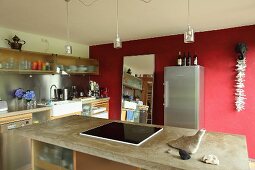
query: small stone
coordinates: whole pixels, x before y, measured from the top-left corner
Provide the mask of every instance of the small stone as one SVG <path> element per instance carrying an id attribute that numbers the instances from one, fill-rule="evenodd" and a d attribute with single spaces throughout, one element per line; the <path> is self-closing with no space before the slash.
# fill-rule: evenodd
<path id="1" fill-rule="evenodd" d="M 184 150 L 180 149 L 179 152 L 179 154 L 182 160 L 187 160 L 191 158 L 191 156 Z"/>
<path id="2" fill-rule="evenodd" d="M 204 155 L 201 160 L 203 162 L 208 164 L 219 165 L 219 158 L 218 160 L 217 156 L 213 155 Z"/>

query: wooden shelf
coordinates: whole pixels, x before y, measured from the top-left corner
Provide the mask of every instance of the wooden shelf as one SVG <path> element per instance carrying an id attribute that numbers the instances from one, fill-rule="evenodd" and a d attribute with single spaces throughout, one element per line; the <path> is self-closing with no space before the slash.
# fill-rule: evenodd
<path id="1" fill-rule="evenodd" d="M 123 81 L 123 86 L 130 88 L 134 90 L 142 90 L 142 80 L 139 78 L 138 78 L 126 73 L 123 73 L 123 78 L 122 83 Z"/>
<path id="2" fill-rule="evenodd" d="M 54 74 L 54 71 L 39 70 L 25 70 L 11 69 L 0 69 L 0 72 L 7 72 L 11 73 L 26 74 Z"/>
<path id="3" fill-rule="evenodd" d="M 48 162 L 37 159 L 36 160 L 35 158 L 34 163 L 35 166 L 44 170 L 68 170 L 58 165 L 53 164 Z"/>
<path id="4" fill-rule="evenodd" d="M 68 74 L 73 75 L 99 75 L 99 73 L 97 72 L 67 72 Z"/>
<path id="5" fill-rule="evenodd" d="M 93 72 L 92 70 L 85 72 L 70 72 L 67 74 L 74 75 L 99 75 L 99 64 L 98 60 L 86 58 L 76 57 L 72 56 L 68 56 L 53 54 L 36 52 L 19 50 L 12 49 L 6 48 L 0 48 L 0 63 L 8 63 L 11 57 L 12 58 L 13 58 L 16 65 L 18 65 L 23 61 L 28 61 L 32 62 L 37 61 L 41 61 L 45 63 L 48 62 L 50 65 L 51 71 L 37 70 L 30 70 L 8 69 L 0 69 L 0 72 L 14 73 L 21 74 L 60 74 L 55 71 L 57 66 L 59 65 L 63 65 L 64 67 L 68 67 L 72 65 L 78 66 L 83 65 L 89 67 L 93 66 Z"/>
<path id="6" fill-rule="evenodd" d="M 134 90 L 141 90 L 142 92 L 142 89 L 138 88 L 123 82 L 123 86 L 128 87 L 126 88 L 130 88 Z"/>
<path id="7" fill-rule="evenodd" d="M 99 64 L 98 60 L 85 58 L 77 57 L 73 57 L 60 55 L 56 57 L 56 61 L 55 62 L 56 66 L 60 65 L 64 65 L 62 66 L 67 67 L 72 65 L 76 66 L 80 66 L 82 65 L 87 67 L 91 66 L 94 67 L 93 71 L 84 71 L 86 72 L 72 71 L 66 72 L 71 75 L 99 75 Z"/>

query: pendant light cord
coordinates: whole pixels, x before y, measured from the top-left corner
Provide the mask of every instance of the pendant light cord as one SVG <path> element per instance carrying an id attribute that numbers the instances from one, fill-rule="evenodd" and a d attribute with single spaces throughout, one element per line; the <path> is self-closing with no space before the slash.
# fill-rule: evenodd
<path id="1" fill-rule="evenodd" d="M 119 37 L 119 5 L 118 0 L 116 0 L 116 25 L 117 37 Z"/>
<path id="2" fill-rule="evenodd" d="M 70 41 L 70 35 L 69 22 L 69 1 L 65 1 L 67 2 L 66 5 L 67 16 L 66 20 L 67 30 L 67 39 L 69 46 L 70 44 L 69 45 Z"/>
<path id="3" fill-rule="evenodd" d="M 188 0 L 188 25 L 190 25 L 190 1 Z"/>

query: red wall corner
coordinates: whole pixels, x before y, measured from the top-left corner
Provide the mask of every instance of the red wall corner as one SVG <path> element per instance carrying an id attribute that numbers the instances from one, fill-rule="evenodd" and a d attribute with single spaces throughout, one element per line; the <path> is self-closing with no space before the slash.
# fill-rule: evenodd
<path id="1" fill-rule="evenodd" d="M 255 158 L 255 137 L 254 133 L 255 129 L 255 42 L 255 25 L 248 26 L 221 30 L 197 33 L 195 35 L 195 43 L 191 44 L 183 44 L 183 35 L 178 35 L 132 41 L 124 42 L 122 49 L 114 49 L 112 44 L 99 45 L 90 47 L 90 57 L 98 59 L 100 63 L 100 76 L 92 76 L 92 79 L 99 82 L 100 86 L 109 87 L 110 105 L 110 119 L 120 119 L 121 99 L 122 88 L 121 84 L 122 74 L 123 56 L 150 54 L 155 54 L 155 69 L 154 92 L 154 106 L 153 111 L 155 124 L 163 124 L 164 120 L 163 101 L 163 69 L 167 66 L 176 65 L 178 51 L 186 52 L 190 51 L 192 54 L 197 53 L 199 64 L 205 67 L 205 128 L 209 131 L 215 131 L 238 134 L 246 135 L 249 153 L 250 157 Z M 235 76 L 236 55 L 234 51 L 235 45 L 239 42 L 244 42 L 248 45 L 247 60 L 247 66 L 245 86 L 245 91 L 247 96 L 246 105 L 246 110 L 241 112 L 236 112 L 234 102 L 235 98 L 234 94 Z"/>

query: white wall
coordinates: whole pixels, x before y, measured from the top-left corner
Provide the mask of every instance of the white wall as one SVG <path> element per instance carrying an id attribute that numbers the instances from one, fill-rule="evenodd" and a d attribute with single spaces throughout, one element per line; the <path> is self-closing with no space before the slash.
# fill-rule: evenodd
<path id="1" fill-rule="evenodd" d="M 4 39 L 8 39 L 11 40 L 11 38 L 15 35 L 16 35 L 22 40 L 26 40 L 26 45 L 22 46 L 22 50 L 51 53 L 65 55 L 65 50 L 64 46 L 66 45 L 66 41 L 50 37 L 43 36 L 35 34 L 23 32 L 6 28 L 0 27 L 0 47 L 6 48 L 10 48 L 6 40 Z M 72 56 L 82 57 L 87 58 L 89 57 L 89 46 L 77 43 L 70 42 L 73 48 L 73 52 Z"/>

